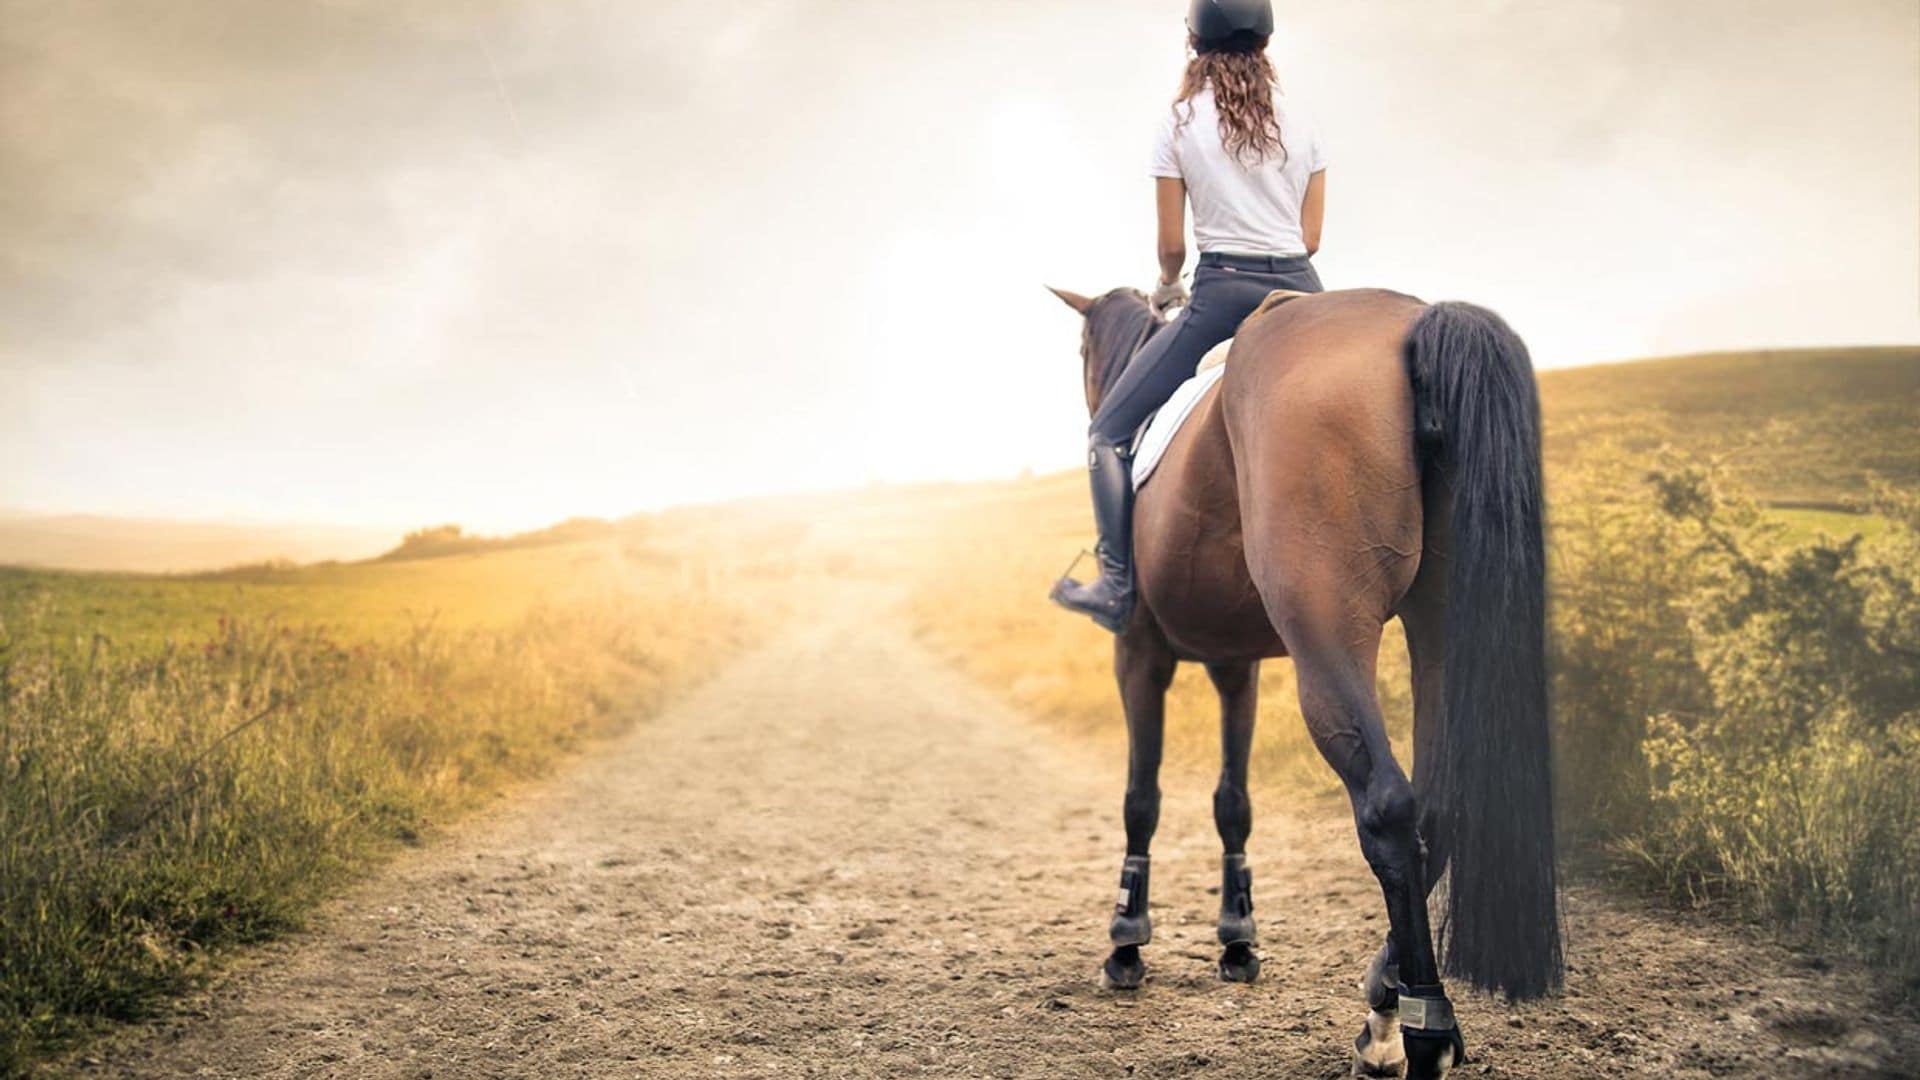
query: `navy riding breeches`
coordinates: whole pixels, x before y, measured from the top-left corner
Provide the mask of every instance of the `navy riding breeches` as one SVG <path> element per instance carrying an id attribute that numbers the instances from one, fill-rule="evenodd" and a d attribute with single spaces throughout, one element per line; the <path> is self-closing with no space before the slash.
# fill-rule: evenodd
<path id="1" fill-rule="evenodd" d="M 1179 384 L 1192 376 L 1209 349 L 1234 335 L 1239 325 L 1272 290 L 1283 289 L 1314 293 L 1323 289 L 1308 256 L 1264 257 L 1210 253 L 1202 255 L 1194 276 L 1190 303 L 1137 351 L 1103 398 L 1090 424 L 1090 437 L 1124 447 L 1149 415 L 1165 403 Z"/>

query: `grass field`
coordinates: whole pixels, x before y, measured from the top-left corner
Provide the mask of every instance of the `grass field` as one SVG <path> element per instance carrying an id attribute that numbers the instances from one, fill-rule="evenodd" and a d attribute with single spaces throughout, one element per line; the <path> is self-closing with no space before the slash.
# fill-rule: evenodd
<path id="1" fill-rule="evenodd" d="M 588 740 L 642 716 L 727 654 L 756 624 L 731 604 L 734 583 L 768 571 L 751 553 L 728 547 L 705 518 L 671 534 L 634 523 L 598 541 L 412 561 L 242 570 L 177 578 L 0 570 L 0 883 L 0 1074 L 107 1021 L 137 1017 L 207 972 L 224 948 L 283 933 L 344 878 L 513 781 L 535 775 Z"/>
<path id="2" fill-rule="evenodd" d="M 114 645 L 138 650 L 214 630 L 222 617 L 269 619 L 288 624 L 323 624 L 365 636 L 392 635 L 435 620 L 456 626 L 504 627 L 540 604 L 565 605 L 592 593 L 605 579 L 621 574 L 619 546 L 603 544 L 560 549 L 532 549 L 404 563 L 327 564 L 292 568 L 258 567 L 195 575 L 159 576 L 59 572 L 0 568 L 0 613 L 17 632 L 71 644 L 101 636 Z"/>
<path id="3" fill-rule="evenodd" d="M 858 575 L 892 581 L 926 642 L 1056 731 L 1111 747 L 1118 807 L 1123 739 L 1107 634 L 1044 603 L 1045 588 L 1090 537 L 1083 476 L 1077 472 L 1012 481 L 768 500 L 568 530 L 531 547 L 477 543 L 438 531 L 416 541 L 415 558 L 160 577 L 0 569 L 0 1044 L 0 1071 L 113 1020 L 139 1016 L 210 969 L 225 947 L 283 933 L 343 879 L 481 799 L 647 711 L 754 632 L 795 574 Z M 1920 702 L 1916 671 L 1920 558 L 1920 349 L 1729 355 L 1546 373 L 1558 697 L 1569 828 L 1589 864 L 1631 868 L 1681 897 L 1735 902 L 1756 916 L 1826 934 L 1907 973 L 1920 973 Z M 1297 716 L 1290 665 L 1266 664 L 1253 768 L 1259 800 L 1317 798 L 1335 790 Z M 1211 770 L 1219 752 L 1211 688 L 1192 670 L 1175 685 L 1167 746 L 1174 769 Z M 1389 627 L 1378 689 L 1403 754 L 1411 710 L 1398 627 Z"/>
<path id="4" fill-rule="evenodd" d="M 1899 347 L 1711 354 L 1543 372 L 1540 385 L 1548 420 L 1545 451 L 1551 469 L 1565 469 L 1604 445 L 1632 454 L 1674 445 L 1699 458 L 1723 458 L 1731 478 L 1769 501 L 1829 507 L 1866 496 L 1872 475 L 1906 488 L 1920 487 L 1920 451 L 1915 444 L 1915 409 L 1920 400 L 1920 348 Z"/>

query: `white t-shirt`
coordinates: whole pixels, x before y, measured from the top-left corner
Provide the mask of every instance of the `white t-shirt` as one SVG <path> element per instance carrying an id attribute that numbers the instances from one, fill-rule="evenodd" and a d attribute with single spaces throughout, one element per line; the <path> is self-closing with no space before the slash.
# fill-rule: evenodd
<path id="1" fill-rule="evenodd" d="M 1199 251 L 1266 256 L 1293 256 L 1307 253 L 1299 220 L 1309 176 L 1327 167 L 1319 132 L 1306 113 L 1275 90 L 1274 105 L 1285 153 L 1276 152 L 1258 167 L 1248 168 L 1223 146 L 1213 91 L 1205 87 L 1188 102 L 1174 105 L 1164 116 L 1153 153 L 1151 175 L 1185 180 L 1192 211 L 1194 236 Z M 1191 106 L 1191 118 L 1180 124 Z"/>

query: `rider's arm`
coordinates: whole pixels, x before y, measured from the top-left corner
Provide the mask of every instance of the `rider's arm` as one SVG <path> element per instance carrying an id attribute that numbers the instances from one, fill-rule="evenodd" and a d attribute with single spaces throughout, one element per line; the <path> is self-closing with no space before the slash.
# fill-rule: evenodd
<path id="1" fill-rule="evenodd" d="M 1186 187 L 1184 180 L 1176 177 L 1156 177 L 1156 194 L 1158 225 L 1158 258 L 1162 285 L 1178 281 L 1183 270 L 1186 253 L 1185 246 L 1185 209 Z"/>
<path id="2" fill-rule="evenodd" d="M 1304 196 L 1301 209 L 1301 222 L 1304 241 L 1308 255 L 1316 254 L 1320 247 L 1325 205 L 1325 169 L 1311 174 Z"/>

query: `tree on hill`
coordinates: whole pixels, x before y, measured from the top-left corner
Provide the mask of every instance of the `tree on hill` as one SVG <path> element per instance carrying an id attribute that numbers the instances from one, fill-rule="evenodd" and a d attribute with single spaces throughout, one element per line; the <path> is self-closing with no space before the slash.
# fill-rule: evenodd
<path id="1" fill-rule="evenodd" d="M 447 524 L 419 529 L 406 534 L 398 546 L 380 557 L 384 561 L 401 561 L 516 548 L 536 547 L 602 538 L 614 534 L 615 526 L 606 520 L 594 518 L 571 518 L 547 528 L 503 537 L 487 537 L 468 534 L 458 524 Z"/>

